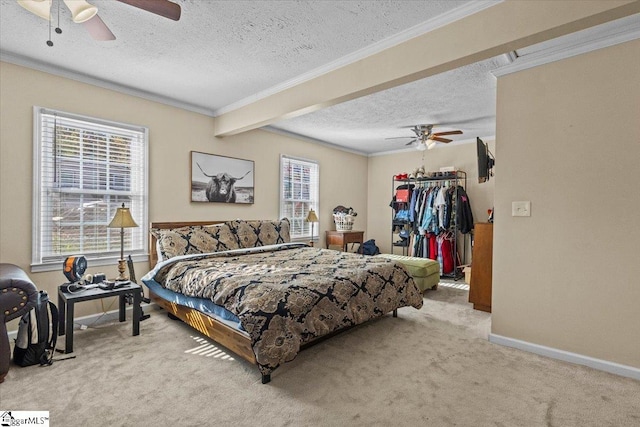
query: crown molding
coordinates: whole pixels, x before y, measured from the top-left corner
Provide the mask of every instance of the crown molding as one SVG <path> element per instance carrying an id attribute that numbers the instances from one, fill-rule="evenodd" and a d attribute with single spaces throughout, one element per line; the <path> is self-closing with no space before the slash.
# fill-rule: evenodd
<path id="1" fill-rule="evenodd" d="M 568 58 L 640 38 L 640 13 L 626 18 L 622 18 L 622 24 L 616 21 L 581 31 L 585 35 L 578 40 L 564 36 L 549 42 L 550 46 L 534 53 L 519 56 L 511 54 L 510 58 L 514 58 L 512 63 L 492 71 L 494 77 L 499 77 Z"/>
<path id="2" fill-rule="evenodd" d="M 187 103 L 171 98 L 138 89 L 128 86 L 82 74 L 72 70 L 38 61 L 16 54 L 4 51 L 0 51 L 0 61 L 22 66 L 39 71 L 110 90 L 171 106 L 212 117 L 214 116 L 213 110 Z"/>
<path id="3" fill-rule="evenodd" d="M 214 111 L 214 115 L 218 116 L 240 108 L 318 77 L 332 71 L 353 63 L 419 36 L 479 12 L 500 3 L 505 0 L 480 0 L 471 2 L 402 31 L 392 36 L 377 42 L 303 74 L 221 108 Z"/>

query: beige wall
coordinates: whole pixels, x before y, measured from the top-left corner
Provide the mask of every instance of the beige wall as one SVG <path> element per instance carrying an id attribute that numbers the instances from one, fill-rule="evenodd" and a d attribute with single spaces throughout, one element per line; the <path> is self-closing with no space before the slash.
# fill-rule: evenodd
<path id="1" fill-rule="evenodd" d="M 640 41 L 637 40 L 498 78 L 496 155 L 499 167 L 495 182 L 496 218 L 494 229 L 493 304 L 492 333 L 634 367 L 640 368 L 640 227 L 638 223 L 640 208 L 640 192 L 637 187 L 640 156 Z M 531 200 L 531 217 L 511 217 L 511 201 Z"/>
<path id="2" fill-rule="evenodd" d="M 284 154 L 317 160 L 320 166 L 320 233 L 332 226 L 331 211 L 338 204 L 351 206 L 357 211 L 359 224 L 367 224 L 367 158 L 357 155 L 259 130 L 219 140 L 213 136 L 214 119 L 210 117 L 11 64 L 0 61 L 0 262 L 14 263 L 28 271 L 31 260 L 32 152 L 33 105 L 41 106 L 89 116 L 147 126 L 149 130 L 150 179 L 149 192 L 149 221 L 277 218 L 279 213 L 279 155 Z M 251 205 L 230 205 L 215 203 L 190 203 L 190 183 L 189 154 L 191 150 L 255 160 L 255 203 Z M 65 280 L 60 270 L 46 273 L 29 273 L 38 287 L 56 296 L 57 286 Z M 103 311 L 100 302 L 85 302 L 76 308 L 76 316 Z M 149 270 L 146 263 L 138 263 L 135 274 L 140 277 Z M 110 275 L 116 275 L 116 266 L 99 269 Z M 116 304 L 105 308 L 115 309 Z"/>
<path id="3" fill-rule="evenodd" d="M 470 199 L 475 222 L 487 222 L 487 210 L 493 208 L 494 178 L 483 184 L 478 184 L 477 155 L 475 139 L 470 143 L 446 146 L 440 145 L 433 149 L 422 152 L 415 150 L 381 156 L 374 156 L 369 158 L 368 176 L 369 180 L 368 195 L 368 220 L 367 229 L 369 238 L 374 238 L 382 253 L 391 253 L 391 226 L 392 212 L 389 204 L 391 200 L 393 187 L 392 179 L 393 175 L 401 173 L 409 173 L 423 164 L 426 171 L 439 171 L 440 167 L 452 166 L 467 173 L 467 184 L 465 188 Z M 470 238 L 467 238 L 467 263 L 471 260 Z M 493 140 L 484 139 L 488 143 L 490 151 L 495 154 Z M 394 253 L 401 254 L 401 248 L 396 248 Z M 466 137 L 473 138 L 472 134 Z M 399 236 L 394 236 L 396 241 Z M 496 166 L 495 171 L 500 170 Z"/>

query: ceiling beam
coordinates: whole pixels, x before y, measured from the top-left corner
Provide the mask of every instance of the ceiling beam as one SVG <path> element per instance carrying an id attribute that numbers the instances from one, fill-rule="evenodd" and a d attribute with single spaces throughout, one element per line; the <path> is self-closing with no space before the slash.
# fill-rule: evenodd
<path id="1" fill-rule="evenodd" d="M 447 71 L 524 47 L 640 12 L 640 0 L 548 0 L 528 1 L 506 0 L 491 7 L 367 57 L 219 116 L 214 119 L 215 136 L 229 136 L 268 125 L 280 120 L 297 116 Z"/>

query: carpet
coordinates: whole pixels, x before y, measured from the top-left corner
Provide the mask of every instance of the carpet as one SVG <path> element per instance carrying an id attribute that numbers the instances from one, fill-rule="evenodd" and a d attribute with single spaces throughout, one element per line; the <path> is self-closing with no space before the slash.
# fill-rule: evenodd
<path id="1" fill-rule="evenodd" d="M 490 314 L 472 310 L 467 291 L 442 283 L 438 290 L 425 292 L 423 309 L 400 308 L 398 318 L 388 316 L 350 330 L 306 350 L 273 373 L 271 383 L 263 386 L 257 369 L 180 322 L 168 319 L 164 311 L 147 308 L 152 317 L 141 323 L 141 336 L 131 337 L 131 322 L 94 325 L 74 334 L 75 359 L 56 361 L 51 367 L 12 367 L 4 383 L 0 385 L 0 410 L 49 410 L 52 426 L 133 426 L 165 424 L 184 426 L 576 426 L 640 426 L 640 382 L 631 379 L 489 343 L 486 338 L 490 328 Z"/>

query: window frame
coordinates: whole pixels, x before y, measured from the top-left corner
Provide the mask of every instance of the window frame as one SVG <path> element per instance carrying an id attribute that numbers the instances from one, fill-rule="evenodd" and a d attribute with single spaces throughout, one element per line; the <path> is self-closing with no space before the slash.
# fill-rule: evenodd
<path id="1" fill-rule="evenodd" d="M 59 255 L 63 259 L 44 258 L 43 242 L 44 238 L 43 221 L 42 215 L 46 215 L 42 208 L 42 191 L 47 189 L 47 181 L 42 172 L 44 163 L 49 159 L 43 152 L 47 143 L 43 134 L 47 127 L 43 122 L 43 115 L 53 115 L 63 119 L 73 120 L 83 122 L 89 127 L 93 125 L 97 128 L 103 126 L 115 128 L 130 132 L 136 132 L 140 134 L 142 146 L 140 150 L 142 158 L 141 164 L 135 164 L 132 168 L 143 167 L 141 175 L 143 183 L 137 189 L 141 188 L 142 194 L 138 195 L 136 189 L 130 188 L 128 193 L 134 193 L 142 207 L 142 212 L 132 212 L 138 227 L 128 233 L 141 233 L 135 240 L 141 247 L 127 248 L 125 241 L 125 256 L 131 255 L 133 262 L 142 262 L 147 261 L 149 251 L 147 233 L 149 222 L 148 218 L 149 158 L 148 152 L 149 144 L 149 131 L 147 127 L 112 121 L 38 106 L 33 106 L 33 152 L 32 223 L 32 254 L 31 271 L 35 272 L 52 271 L 61 269 L 63 260 L 67 255 Z M 86 254 L 78 253 L 87 257 L 89 268 L 97 266 L 116 265 L 120 257 L 120 244 L 118 248 L 105 251 Z M 113 190 L 101 190 L 79 189 L 73 191 L 78 194 L 95 195 L 96 191 L 106 195 L 115 196 L 119 195 L 126 197 L 126 193 L 117 193 Z M 115 229 L 107 229 L 107 233 L 115 233 L 119 236 L 120 231 Z M 109 214 L 108 222 L 116 211 L 113 205 Z M 105 162 L 106 165 L 114 165 L 110 162 Z"/>
<path id="2" fill-rule="evenodd" d="M 284 198 L 284 161 L 290 161 L 309 164 L 314 166 L 317 172 L 315 188 L 311 190 L 312 196 L 309 200 L 309 207 L 319 213 L 320 195 L 320 166 L 318 161 L 284 154 L 280 154 L 279 198 L 279 218 L 287 217 L 283 209 L 286 202 Z M 295 218 L 289 218 L 291 225 L 291 241 L 294 242 L 308 241 L 311 237 L 311 225 L 303 220 L 303 230 L 302 234 L 294 235 L 295 226 L 294 225 Z M 314 239 L 319 239 L 319 225 L 314 228 Z M 308 208 L 304 215 L 304 219 L 308 213 Z"/>

